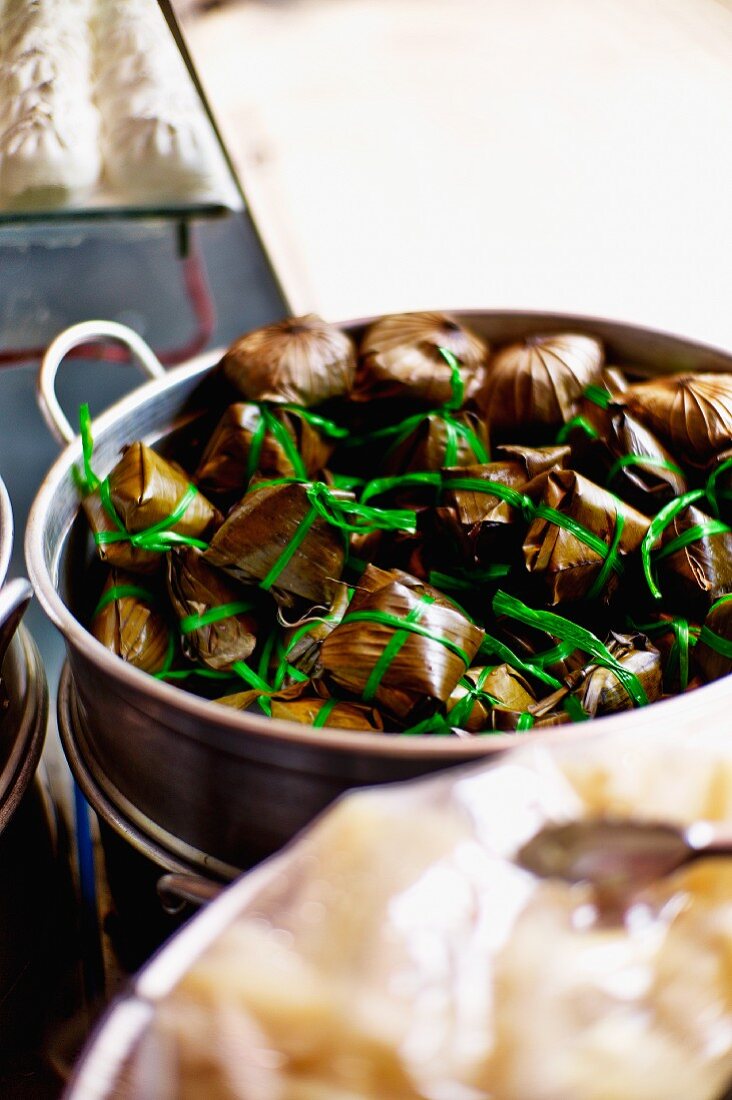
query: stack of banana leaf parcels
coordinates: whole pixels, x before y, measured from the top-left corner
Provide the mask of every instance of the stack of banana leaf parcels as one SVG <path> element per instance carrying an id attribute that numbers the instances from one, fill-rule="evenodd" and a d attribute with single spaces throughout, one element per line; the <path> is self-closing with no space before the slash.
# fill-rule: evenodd
<path id="1" fill-rule="evenodd" d="M 85 460 L 77 478 L 99 561 L 104 564 L 103 585 L 90 573 L 89 629 L 102 644 L 139 669 L 227 706 L 319 727 L 416 736 L 466 736 L 543 728 L 643 706 L 725 675 L 732 670 L 732 374 L 673 374 L 642 381 L 631 364 L 608 360 L 601 341 L 582 333 L 540 334 L 494 349 L 454 318 L 438 312 L 384 316 L 365 331 L 358 346 L 346 333 L 310 314 L 250 332 L 233 344 L 214 372 L 217 398 L 184 445 L 156 450 L 132 440 L 106 478 L 96 476 L 89 409 L 80 411 Z"/>

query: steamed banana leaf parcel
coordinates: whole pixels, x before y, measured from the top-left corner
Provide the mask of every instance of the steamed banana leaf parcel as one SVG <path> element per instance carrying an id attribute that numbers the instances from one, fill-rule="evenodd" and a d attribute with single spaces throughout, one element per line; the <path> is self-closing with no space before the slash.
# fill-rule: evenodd
<path id="1" fill-rule="evenodd" d="M 369 565 L 359 580 L 346 615 L 323 643 L 319 659 L 323 675 L 336 691 L 346 691 L 405 720 L 422 702 L 446 702 L 462 676 L 470 666 L 483 638 L 483 633 L 456 605 L 436 589 L 398 570 L 385 571 Z"/>

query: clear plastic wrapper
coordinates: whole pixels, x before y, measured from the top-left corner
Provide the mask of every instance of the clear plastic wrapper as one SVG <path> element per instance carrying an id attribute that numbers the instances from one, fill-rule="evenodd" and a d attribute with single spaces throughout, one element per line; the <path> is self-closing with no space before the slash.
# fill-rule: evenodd
<path id="1" fill-rule="evenodd" d="M 348 795 L 281 855 L 233 888 L 219 913 L 237 914 L 217 936 L 198 937 L 179 981 L 157 999 L 153 1018 L 127 1067 L 126 1085 L 113 1095 L 218 1100 L 641 1100 L 720 1100 L 732 1078 L 732 860 L 720 857 L 690 865 L 628 897 L 623 910 L 605 911 L 591 887 L 535 877 L 515 864 L 515 854 L 544 824 L 604 816 L 680 824 L 732 821 L 732 747 L 726 730 L 701 729 L 695 733 L 628 733 L 564 745 L 527 745 L 488 767 L 449 772 L 435 779 Z"/>

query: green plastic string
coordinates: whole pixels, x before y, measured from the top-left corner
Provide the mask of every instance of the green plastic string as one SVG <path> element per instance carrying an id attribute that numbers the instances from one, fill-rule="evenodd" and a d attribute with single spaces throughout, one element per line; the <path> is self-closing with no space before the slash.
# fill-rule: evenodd
<path id="1" fill-rule="evenodd" d="M 674 636 L 674 642 L 669 653 L 666 668 L 667 674 L 671 674 L 678 663 L 681 690 L 685 691 L 688 686 L 690 661 L 690 648 L 697 644 L 700 631 L 698 627 L 694 627 L 684 618 L 679 618 L 653 621 L 649 623 L 637 624 L 630 617 L 629 621 L 633 630 L 651 636 L 671 630 Z"/>
<path id="2" fill-rule="evenodd" d="M 590 385 L 584 389 L 583 396 L 602 409 L 607 409 L 612 401 L 612 395 L 600 387 L 595 385 Z"/>
<path id="3" fill-rule="evenodd" d="M 282 485 L 295 484 L 302 485 L 313 509 L 329 524 L 338 528 L 347 533 L 363 534 L 376 530 L 416 531 L 416 512 L 405 509 L 379 509 L 353 501 L 340 499 L 324 482 L 310 482 L 295 478 L 278 478 L 257 482 L 249 491 L 257 491 L 264 488 Z"/>
<path id="4" fill-rule="evenodd" d="M 112 500 L 109 478 L 99 484 L 100 499 L 107 514 L 118 530 L 95 532 L 94 538 L 96 545 L 105 545 L 128 541 L 133 546 L 149 552 L 164 553 L 178 545 L 192 546 L 204 550 L 208 548 L 208 544 L 202 540 L 181 534 L 170 529 L 181 520 L 198 492 L 196 488 L 191 482 L 174 509 L 168 516 L 143 531 L 132 533 L 128 531 L 117 513 Z"/>
<path id="5" fill-rule="evenodd" d="M 316 509 L 312 506 L 300 522 L 290 541 L 281 552 L 266 575 L 259 583 L 259 587 L 266 591 L 270 589 L 289 563 L 306 538 L 308 533 L 318 516 Z"/>
<path id="6" fill-rule="evenodd" d="M 82 446 L 83 474 L 74 466 L 76 481 L 83 494 L 87 495 L 100 486 L 100 480 L 91 467 L 91 461 L 94 446 L 91 428 L 91 419 L 89 407 L 86 403 L 81 405 L 79 411 L 80 431 Z"/>
<path id="7" fill-rule="evenodd" d="M 592 632 L 554 613 L 532 609 L 516 598 L 503 591 L 499 591 L 493 599 L 493 608 L 496 615 L 505 615 L 518 620 L 561 639 L 573 643 L 575 647 L 590 655 L 596 663 L 612 671 L 636 706 L 648 705 L 648 698 L 640 680 L 614 657 L 603 643 Z"/>
<path id="8" fill-rule="evenodd" d="M 258 674 L 265 681 L 269 674 L 270 665 L 273 651 L 280 641 L 277 627 L 275 626 L 270 630 L 262 648 L 257 668 Z M 275 687 L 279 686 L 274 684 Z"/>
<path id="9" fill-rule="evenodd" d="M 259 676 L 242 661 L 237 661 L 232 663 L 231 670 L 239 677 L 250 687 L 262 692 L 265 695 L 270 695 L 274 693 L 274 689 L 269 686 L 266 681 Z M 268 698 L 259 698 L 258 702 L 260 706 L 268 716 L 271 716 L 271 704 Z"/>
<path id="10" fill-rule="evenodd" d="M 721 463 L 710 475 L 706 482 L 705 493 L 711 509 L 715 517 L 719 517 L 720 512 L 719 505 L 719 499 L 720 495 L 724 499 L 732 499 L 732 493 L 728 490 L 721 492 L 717 490 L 717 480 L 724 473 L 732 469 L 732 457 Z"/>
<path id="11" fill-rule="evenodd" d="M 539 665 L 535 666 L 519 657 L 511 648 L 487 632 L 479 650 L 479 656 L 498 656 L 500 660 L 513 668 L 539 680 L 554 690 L 561 690 L 564 686 L 559 680 L 547 672 Z"/>
<path id="12" fill-rule="evenodd" d="M 211 608 L 205 612 L 186 616 L 180 620 L 179 627 L 182 634 L 187 634 L 198 630 L 204 627 L 215 623 L 253 610 L 254 606 L 250 601 L 237 601 Z"/>
<path id="13" fill-rule="evenodd" d="M 397 630 L 385 647 L 371 671 L 362 694 L 363 699 L 367 702 L 372 702 L 384 676 L 395 657 L 406 641 L 410 630 L 417 625 L 417 621 L 429 605 L 435 602 L 434 598 L 423 594 L 416 606 L 402 619 L 387 613 L 371 612 L 352 613 L 344 618 L 343 622 L 360 620 L 383 622 L 385 616 L 390 620 L 388 625 L 397 625 Z M 466 665 L 470 662 L 466 659 Z"/>
<path id="14" fill-rule="evenodd" d="M 446 402 L 444 408 L 451 410 L 456 410 L 462 407 L 464 400 L 464 394 L 465 388 L 460 369 L 460 363 L 458 359 L 451 351 L 444 347 L 440 346 L 436 349 L 447 364 L 451 372 L 451 385 L 452 395 L 448 402 Z"/>
<path id="15" fill-rule="evenodd" d="M 621 564 L 618 557 L 625 520 L 623 512 L 616 512 L 614 535 L 602 566 L 593 584 L 587 594 L 587 599 L 592 600 L 596 598 L 602 593 L 612 569 Z"/>
<path id="16" fill-rule="evenodd" d="M 274 684 L 277 689 L 281 687 L 287 674 L 293 674 L 303 675 L 289 663 L 289 656 L 299 641 L 323 622 L 335 622 L 336 615 L 330 614 L 316 620 L 312 620 L 303 624 L 296 629 L 282 649 L 282 653 L 273 679 Z"/>
<path id="17" fill-rule="evenodd" d="M 661 468 L 683 477 L 683 470 L 674 463 L 656 456 L 636 454 L 627 454 L 620 457 L 615 461 L 607 475 L 605 483 L 608 487 L 622 470 L 628 466 L 632 466 Z"/>
<path id="18" fill-rule="evenodd" d="M 326 724 L 338 702 L 336 699 L 331 698 L 326 701 L 316 716 L 312 724 L 314 728 L 323 728 Z"/>
<path id="19" fill-rule="evenodd" d="M 94 618 L 106 607 L 111 603 L 119 599 L 130 598 L 135 598 L 148 605 L 153 605 L 156 601 L 154 594 L 149 590 L 140 586 L 130 584 L 128 585 L 115 585 L 111 587 L 103 593 L 93 613 L 92 618 Z"/>
<path id="20" fill-rule="evenodd" d="M 293 404 L 276 405 L 277 408 L 289 411 L 298 416 L 320 432 L 328 437 L 336 439 L 344 439 L 348 437 L 349 433 L 348 429 L 339 426 L 333 421 L 313 412 L 309 409 Z"/>
<path id="21" fill-rule="evenodd" d="M 705 623 L 700 632 L 698 640 L 725 658 L 732 660 L 732 640 L 726 639 L 710 628 Z M 732 592 L 721 597 L 714 602 L 707 613 L 707 619 L 718 607 L 732 599 Z"/>
<path id="22" fill-rule="evenodd" d="M 654 545 L 669 524 L 690 505 L 701 499 L 705 495 L 703 490 L 692 490 L 668 502 L 657 514 L 652 521 L 646 534 L 641 544 L 641 556 L 645 578 L 652 596 L 656 599 L 660 599 L 662 595 L 652 573 L 651 556 Z"/>
<path id="23" fill-rule="evenodd" d="M 718 519 L 713 519 L 703 523 L 694 525 L 673 539 L 655 553 L 656 561 L 664 559 L 689 545 L 706 537 L 710 537 L 731 532 L 732 528 Z"/>
<path id="24" fill-rule="evenodd" d="M 498 481 L 465 476 L 445 479 L 443 483 L 443 491 L 456 490 L 470 491 L 483 493 L 493 496 L 519 510 L 528 523 L 533 519 L 535 512 L 535 506 L 530 497 Z"/>
<path id="25" fill-rule="evenodd" d="M 395 488 L 399 489 L 409 486 L 427 486 L 439 489 L 442 483 L 441 473 L 433 471 L 423 471 L 394 476 L 372 479 L 366 483 L 360 498 L 361 504 L 365 505 L 367 501 L 390 491 Z"/>
<path id="26" fill-rule="evenodd" d="M 451 639 L 440 636 L 408 618 L 402 619 L 390 613 L 376 610 L 349 612 L 342 620 L 343 624 L 350 622 L 374 622 L 401 630 L 406 630 L 411 633 L 417 634 L 442 645 L 459 658 L 466 666 L 470 666 L 470 659 L 466 651 Z M 423 596 L 421 600 L 427 602 L 434 602 L 433 597 Z"/>
<path id="27" fill-rule="evenodd" d="M 471 570 L 467 569 L 451 574 L 435 570 L 429 572 L 429 583 L 441 589 L 457 591 L 466 591 L 475 592 L 476 585 L 492 582 L 506 577 L 510 572 L 511 568 L 509 564 L 496 563 L 485 568 Z"/>
<path id="28" fill-rule="evenodd" d="M 401 736 L 415 736 L 429 734 L 445 736 L 453 736 L 453 727 L 447 718 L 439 714 L 435 714 L 408 728 L 401 731 Z"/>
<path id="29" fill-rule="evenodd" d="M 532 664 L 544 668 L 549 665 L 558 663 L 564 661 L 575 651 L 575 647 L 569 642 L 561 642 L 550 649 L 538 654 L 531 655 L 527 660 Z"/>
<path id="30" fill-rule="evenodd" d="M 592 424 L 584 416 L 578 415 L 563 425 L 556 436 L 556 443 L 561 445 L 565 443 L 574 430 L 582 430 L 589 438 L 594 439 L 599 438 L 599 434 Z"/>
<path id="31" fill-rule="evenodd" d="M 572 518 L 547 505 L 540 503 L 534 507 L 536 516 L 547 520 L 551 523 L 566 530 L 600 556 L 604 562 L 603 570 L 605 577 L 611 568 L 620 575 L 624 572 L 624 566 L 619 556 L 619 537 L 614 538 L 609 546 L 596 534 Z M 619 525 L 622 534 L 622 524 L 618 512 L 615 530 L 616 537 Z"/>
<path id="32" fill-rule="evenodd" d="M 516 727 L 516 732 L 520 733 L 528 731 L 535 725 L 535 717 L 527 711 L 524 711 L 519 717 Z"/>
<path id="33" fill-rule="evenodd" d="M 448 714 L 449 723 L 453 726 L 461 728 L 468 719 L 476 702 L 486 703 L 491 706 L 502 705 L 500 700 L 483 689 L 483 685 L 493 670 L 493 666 L 489 666 L 482 669 L 474 683 L 468 674 L 459 680 L 459 685 L 466 689 L 466 693 L 453 707 Z"/>

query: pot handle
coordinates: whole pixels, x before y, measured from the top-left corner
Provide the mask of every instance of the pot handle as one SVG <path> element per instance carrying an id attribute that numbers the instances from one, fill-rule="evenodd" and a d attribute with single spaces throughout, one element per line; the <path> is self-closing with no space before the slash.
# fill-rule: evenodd
<path id="1" fill-rule="evenodd" d="M 0 666 L 33 594 L 32 587 L 27 579 L 19 578 L 7 583 L 0 591 Z"/>
<path id="2" fill-rule="evenodd" d="M 125 325 L 110 321 L 89 321 L 76 324 L 64 330 L 50 344 L 42 360 L 37 382 L 37 394 L 40 410 L 53 436 L 62 444 L 70 443 L 76 435 L 64 413 L 56 396 L 55 381 L 58 370 L 65 356 L 78 345 L 112 340 L 125 346 L 145 374 L 150 378 L 162 378 L 165 374 L 165 369 L 149 346 L 136 332 Z"/>
<path id="3" fill-rule="evenodd" d="M 192 874 L 168 873 L 161 876 L 157 883 L 157 891 L 162 907 L 168 914 L 175 915 L 187 904 L 198 908 L 217 898 L 223 890 L 223 886 L 203 877 Z"/>

